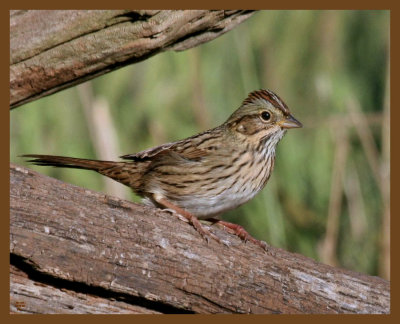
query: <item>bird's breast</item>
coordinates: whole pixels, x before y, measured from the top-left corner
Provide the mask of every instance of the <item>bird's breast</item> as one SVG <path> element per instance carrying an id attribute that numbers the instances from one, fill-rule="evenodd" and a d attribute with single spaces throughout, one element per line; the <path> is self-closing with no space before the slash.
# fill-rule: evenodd
<path id="1" fill-rule="evenodd" d="M 260 152 L 246 152 L 237 157 L 231 158 L 231 163 L 222 164 L 212 172 L 211 171 L 191 184 L 191 188 L 186 194 L 179 196 L 175 195 L 170 195 L 169 199 L 173 201 L 181 207 L 187 210 L 199 218 L 204 219 L 215 216 L 229 210 L 231 210 L 243 204 L 253 198 L 264 186 L 268 180 L 272 171 L 274 164 L 274 152 L 269 152 L 263 150 Z"/>

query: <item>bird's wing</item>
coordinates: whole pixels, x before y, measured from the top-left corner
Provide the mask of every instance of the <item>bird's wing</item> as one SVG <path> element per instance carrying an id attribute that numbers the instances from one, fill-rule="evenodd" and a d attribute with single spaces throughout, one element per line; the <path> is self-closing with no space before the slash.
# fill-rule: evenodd
<path id="1" fill-rule="evenodd" d="M 136 161 L 142 161 L 147 160 L 156 156 L 160 154 L 171 154 L 171 153 L 180 155 L 182 158 L 190 160 L 196 160 L 209 154 L 209 150 L 196 148 L 195 146 L 189 146 L 185 145 L 187 141 L 181 141 L 168 143 L 152 148 L 133 154 L 124 155 L 119 158 Z"/>
<path id="2" fill-rule="evenodd" d="M 172 143 L 167 143 L 159 146 L 142 151 L 137 153 L 120 156 L 120 158 L 130 160 L 136 161 L 140 161 L 148 159 L 166 150 L 170 149 L 173 145 L 177 143 L 178 142 L 170 142 Z"/>

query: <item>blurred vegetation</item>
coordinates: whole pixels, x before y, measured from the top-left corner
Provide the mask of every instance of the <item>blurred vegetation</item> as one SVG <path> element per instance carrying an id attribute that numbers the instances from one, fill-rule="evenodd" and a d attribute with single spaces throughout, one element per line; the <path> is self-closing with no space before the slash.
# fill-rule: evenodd
<path id="1" fill-rule="evenodd" d="M 26 153 L 35 153 L 92 158 L 100 158 L 89 127 L 99 127 L 107 133 L 112 126 L 116 136 L 114 151 L 119 155 L 135 152 L 170 141 L 177 140 L 220 124 L 237 108 L 251 90 L 268 88 L 278 93 L 305 127 L 301 129 L 290 130 L 278 146 L 275 170 L 266 188 L 249 203 L 225 215 L 226 219 L 242 225 L 254 236 L 276 246 L 306 255 L 321 261 L 361 272 L 388 278 L 388 206 L 389 166 L 389 91 L 389 11 L 261 11 L 220 38 L 188 51 L 162 53 L 142 62 L 105 75 L 77 88 L 69 89 L 11 111 L 11 162 L 26 164 L 18 155 Z M 30 166 L 38 171 L 74 184 L 99 191 L 105 190 L 103 176 L 87 171 L 36 167 Z M 84 111 L 83 96 L 86 91 L 94 104 L 100 99 L 108 106 L 110 118 L 106 127 L 101 128 L 101 121 L 93 126 L 90 116 L 97 113 L 95 108 L 88 113 Z M 128 198 L 140 201 L 132 194 L 128 194 Z"/>

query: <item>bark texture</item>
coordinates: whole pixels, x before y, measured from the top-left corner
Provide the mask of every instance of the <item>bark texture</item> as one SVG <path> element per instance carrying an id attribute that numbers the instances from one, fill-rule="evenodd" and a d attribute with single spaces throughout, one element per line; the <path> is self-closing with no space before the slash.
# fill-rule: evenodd
<path id="1" fill-rule="evenodd" d="M 232 10 L 89 10 L 12 10 L 10 16 L 10 107 L 14 108 L 31 101 L 85 81 L 131 63 L 143 60 L 157 53 L 169 50 L 181 51 L 211 40 L 221 35 L 252 15 L 253 11 Z"/>
<path id="2" fill-rule="evenodd" d="M 27 273 L 14 266 L 10 266 L 10 282 L 12 283 L 10 287 L 10 313 L 27 314 L 96 314 L 159 314 L 160 312 L 140 306 L 127 303 L 116 296 L 98 290 L 95 295 L 88 294 L 93 289 L 84 289 L 85 287 L 77 285 L 73 285 L 73 290 L 65 288 L 64 286 L 69 287 L 70 283 L 64 285 L 62 281 L 58 281 L 54 279 L 50 280 L 46 276 L 42 276 L 33 274 L 16 259 L 12 260 L 33 276 L 34 280 L 28 277 Z M 45 283 L 49 280 L 50 284 Z"/>
<path id="3" fill-rule="evenodd" d="M 229 246 L 212 241 L 207 244 L 191 226 L 167 212 L 122 200 L 64 183 L 19 166 L 10 165 L 10 194 L 11 308 L 11 312 L 44 313 L 124 313 L 370 313 L 390 313 L 390 285 L 385 280 L 321 264 L 303 256 L 271 247 L 271 253 L 264 252 L 258 247 L 246 242 L 211 225 L 211 231 Z"/>

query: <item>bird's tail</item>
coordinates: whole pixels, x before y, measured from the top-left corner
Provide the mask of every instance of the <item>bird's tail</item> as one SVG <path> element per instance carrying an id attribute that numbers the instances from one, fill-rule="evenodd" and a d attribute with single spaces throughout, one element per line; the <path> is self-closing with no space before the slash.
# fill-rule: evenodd
<path id="1" fill-rule="evenodd" d="M 60 156 L 44 155 L 28 154 L 21 157 L 31 158 L 33 159 L 27 161 L 36 165 L 45 166 L 49 166 L 80 169 L 93 170 L 112 179 L 130 187 L 136 192 L 139 192 L 142 185 L 142 176 L 145 164 L 133 162 L 123 162 L 107 161 L 84 159 Z"/>
<path id="2" fill-rule="evenodd" d="M 45 166 L 50 166 L 68 168 L 92 170 L 99 172 L 105 169 L 109 169 L 110 167 L 114 167 L 121 163 L 121 165 L 125 162 L 120 162 L 104 161 L 85 159 L 68 157 L 47 155 L 28 154 L 26 155 L 22 155 L 22 157 L 27 158 L 33 158 L 27 161 L 36 165 Z"/>

